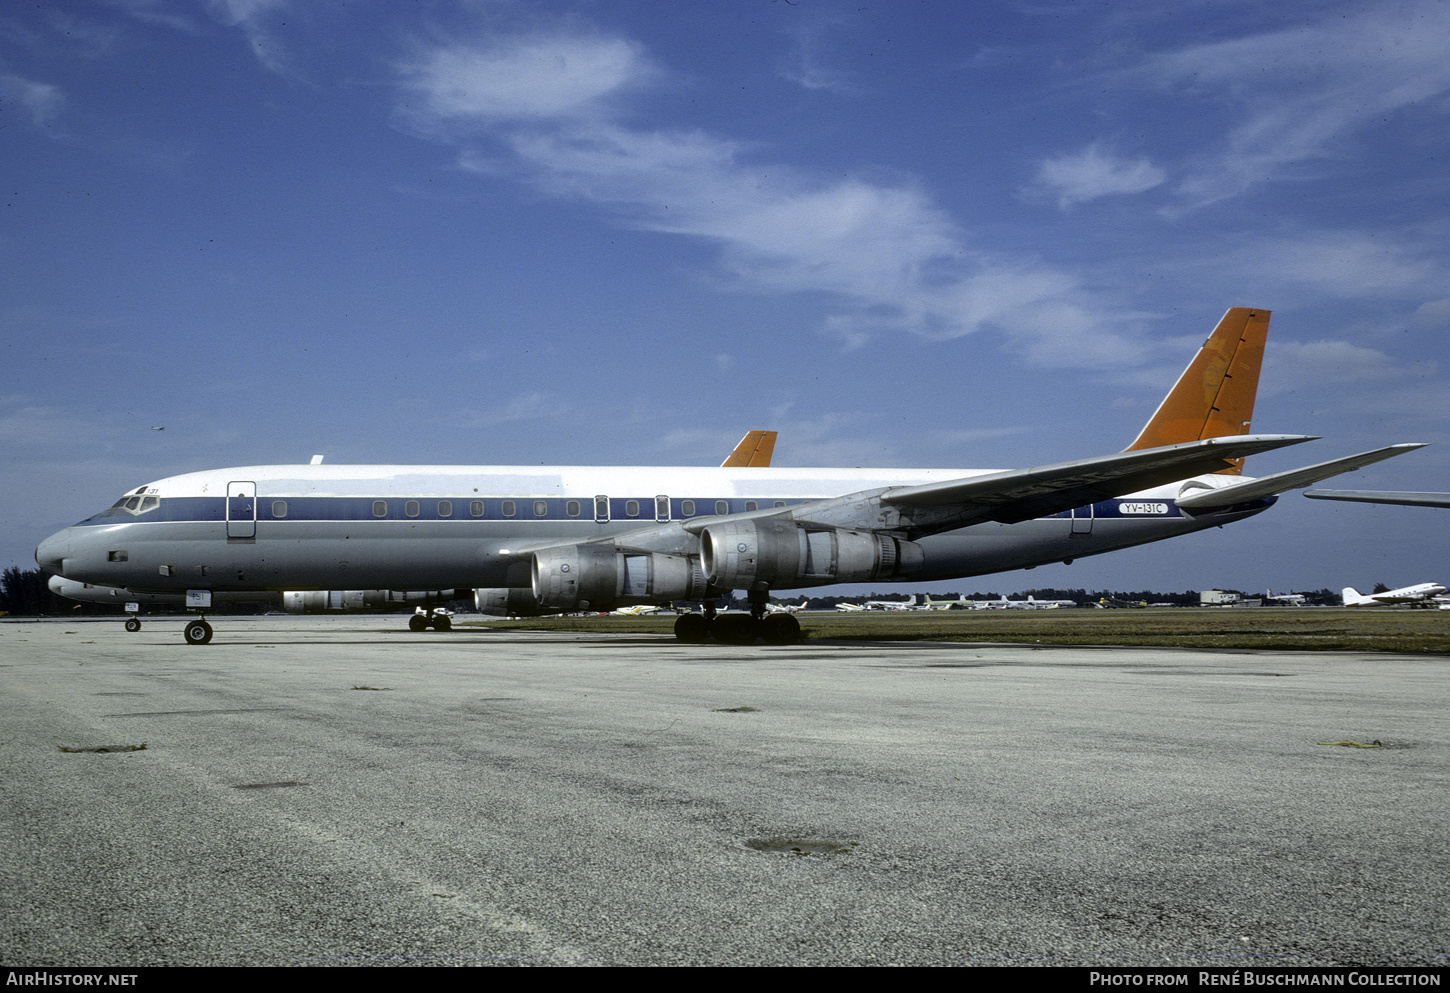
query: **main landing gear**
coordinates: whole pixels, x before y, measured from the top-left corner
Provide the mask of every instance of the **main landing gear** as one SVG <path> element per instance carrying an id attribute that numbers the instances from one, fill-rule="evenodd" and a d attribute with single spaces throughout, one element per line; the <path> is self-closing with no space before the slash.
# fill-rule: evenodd
<path id="1" fill-rule="evenodd" d="M 183 632 L 186 643 L 194 645 L 201 645 L 208 644 L 213 638 L 213 629 L 203 616 L 187 621 Z"/>
<path id="2" fill-rule="evenodd" d="M 765 607 L 768 597 L 767 590 L 752 590 L 747 593 L 751 606 L 750 614 L 718 614 L 713 603 L 706 603 L 704 613 L 683 614 L 677 619 L 674 629 L 677 640 L 688 643 L 702 643 L 713 637 L 717 642 L 735 645 L 753 645 L 758 639 L 772 645 L 792 644 L 802 639 L 798 620 L 791 614 L 768 614 Z"/>
<path id="3" fill-rule="evenodd" d="M 135 617 L 130 617 L 125 622 L 125 630 L 132 633 L 138 632 L 141 628 L 141 623 L 139 619 Z"/>
<path id="4" fill-rule="evenodd" d="M 446 632 L 451 630 L 451 621 L 448 614 L 430 609 L 418 608 L 414 615 L 409 619 L 409 628 L 412 632 L 419 633 L 431 628 L 438 632 Z"/>

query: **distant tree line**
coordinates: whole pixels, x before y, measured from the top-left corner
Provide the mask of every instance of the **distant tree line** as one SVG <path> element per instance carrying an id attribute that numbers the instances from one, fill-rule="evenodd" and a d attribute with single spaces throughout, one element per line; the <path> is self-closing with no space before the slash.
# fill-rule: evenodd
<path id="1" fill-rule="evenodd" d="M 76 606 L 75 602 L 57 596 L 50 591 L 47 585 L 50 576 L 38 569 L 26 570 L 11 565 L 0 576 L 0 611 L 10 615 L 29 615 L 71 613 L 71 607 Z"/>

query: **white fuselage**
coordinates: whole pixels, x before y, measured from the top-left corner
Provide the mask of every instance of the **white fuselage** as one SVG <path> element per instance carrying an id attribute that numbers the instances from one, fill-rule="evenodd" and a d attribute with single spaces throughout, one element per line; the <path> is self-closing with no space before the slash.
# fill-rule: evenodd
<path id="1" fill-rule="evenodd" d="M 809 517 L 802 504 L 910 485 L 984 475 L 991 470 L 929 469 L 792 469 L 275 465 L 221 469 L 169 477 L 132 491 L 114 506 L 45 540 L 35 554 L 40 566 L 67 579 L 143 592 L 504 587 L 528 587 L 531 548 L 604 540 L 679 555 L 699 555 L 699 520 L 791 508 Z M 919 568 L 902 580 L 927 581 L 997 572 L 1090 555 L 1167 538 L 1251 516 L 1270 506 L 1273 498 L 1212 512 L 1181 511 L 1173 501 L 1185 489 L 1216 488 L 1240 478 L 1210 475 L 1015 524 L 986 523 L 917 538 L 925 554 Z"/>

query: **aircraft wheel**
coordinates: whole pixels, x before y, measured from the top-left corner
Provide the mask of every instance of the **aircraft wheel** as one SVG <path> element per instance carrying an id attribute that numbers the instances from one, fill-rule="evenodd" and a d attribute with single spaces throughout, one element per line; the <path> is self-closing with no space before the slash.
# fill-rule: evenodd
<path id="1" fill-rule="evenodd" d="M 446 632 L 451 630 L 451 621 L 449 617 L 445 615 L 438 615 L 432 622 L 433 629 L 438 632 Z"/>
<path id="2" fill-rule="evenodd" d="M 775 614 L 765 617 L 761 623 L 761 632 L 763 640 L 768 644 L 777 645 L 791 644 L 800 640 L 801 634 L 799 622 L 793 615 L 785 614 Z"/>
<path id="3" fill-rule="evenodd" d="M 184 629 L 184 638 L 188 644 L 206 644 L 210 642 L 213 635 L 213 628 L 203 619 L 198 619 L 187 623 Z"/>
<path id="4" fill-rule="evenodd" d="M 425 631 L 428 626 L 428 621 L 422 615 L 414 614 L 409 620 L 408 624 L 410 631 L 417 633 Z"/>
<path id="5" fill-rule="evenodd" d="M 742 614 L 718 615 L 711 625 L 711 631 L 717 641 L 725 644 L 742 645 L 753 645 L 759 635 L 759 622 L 752 617 Z"/>
<path id="6" fill-rule="evenodd" d="M 709 636 L 711 623 L 702 614 L 688 613 L 677 618 L 674 627 L 674 632 L 678 641 L 689 643 L 704 643 Z"/>
<path id="7" fill-rule="evenodd" d="M 133 633 L 139 631 L 141 628 L 141 624 L 139 620 L 135 618 L 128 618 L 125 623 L 125 630 Z"/>

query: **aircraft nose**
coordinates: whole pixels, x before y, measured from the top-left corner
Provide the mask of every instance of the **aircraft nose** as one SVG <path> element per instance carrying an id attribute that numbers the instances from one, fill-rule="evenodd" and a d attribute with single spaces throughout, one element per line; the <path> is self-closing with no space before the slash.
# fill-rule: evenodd
<path id="1" fill-rule="evenodd" d="M 42 570 L 57 575 L 64 575 L 65 569 L 65 558 L 70 550 L 70 540 L 67 531 L 62 531 L 44 540 L 37 548 L 35 554 L 35 560 Z"/>

